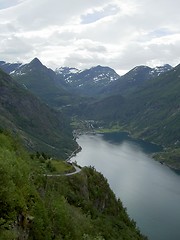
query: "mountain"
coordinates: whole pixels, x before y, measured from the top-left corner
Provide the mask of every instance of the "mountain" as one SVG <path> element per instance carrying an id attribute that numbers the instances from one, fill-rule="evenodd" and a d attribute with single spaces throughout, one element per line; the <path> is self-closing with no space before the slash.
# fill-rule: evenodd
<path id="1" fill-rule="evenodd" d="M 103 99 L 83 108 L 82 109 L 83 115 L 88 119 L 93 119 L 104 120 L 107 122 L 119 122 L 119 125 L 139 137 L 147 139 L 166 146 L 177 147 L 180 145 L 180 82 L 179 78 L 180 74 L 180 65 L 179 65 L 171 70 L 170 70 L 147 82 L 139 89 L 138 89 L 131 94 L 123 97 L 119 94 Z"/>
<path id="2" fill-rule="evenodd" d="M 159 142 L 161 142 L 164 144 L 175 144 L 180 138 L 180 90 L 180 83 L 179 79 L 180 73 L 180 64 L 178 66 L 154 79 L 148 82 L 148 84 L 144 86 L 144 88 L 134 94 L 131 101 L 133 102 L 137 109 L 137 111 L 132 115 L 133 119 L 131 124 L 135 126 L 133 122 L 136 124 L 136 129 L 139 131 L 141 128 L 141 136 L 149 138 L 150 140 L 155 139 Z"/>
<path id="3" fill-rule="evenodd" d="M 73 87 L 73 83 L 72 85 L 73 77 L 74 79 L 76 75 L 80 72 L 81 72 L 81 71 L 75 68 L 67 67 L 60 67 L 55 70 L 56 76 L 56 83 L 59 84 L 65 88 L 63 89 L 65 89 L 69 92 L 74 93 L 75 89 Z"/>
<path id="4" fill-rule="evenodd" d="M 55 106 L 60 106 L 70 104 L 78 101 L 77 95 L 92 97 L 120 94 L 124 95 L 129 94 L 143 85 L 147 81 L 156 77 L 172 69 L 172 67 L 168 64 L 161 66 L 153 68 L 146 66 L 138 66 L 134 68 L 124 75 L 120 77 L 114 70 L 108 67 L 104 67 L 99 65 L 85 70 L 81 70 L 74 68 L 66 67 L 62 67 L 58 68 L 54 71 L 48 68 L 41 63 L 39 59 L 35 58 L 29 63 L 24 65 L 20 63 L 7 63 L 3 61 L 0 61 L 0 66 L 5 72 L 9 73 L 23 85 L 48 104 Z"/>
<path id="5" fill-rule="evenodd" d="M 23 65 L 17 69 L 15 70 L 11 76 L 21 84 L 26 89 L 27 89 L 44 101 L 46 103 L 52 106 L 59 106 L 64 104 L 63 100 L 61 100 L 62 96 L 66 96 L 69 94 L 61 87 L 56 85 L 55 80 L 56 75 L 55 74 L 52 70 L 43 65 L 39 60 L 39 59 L 35 58 L 28 64 Z"/>
<path id="6" fill-rule="evenodd" d="M 108 85 L 112 82 L 118 80 L 119 76 L 114 70 L 108 67 L 104 67 L 99 65 L 98 66 L 92 67 L 92 68 L 81 71 L 77 69 L 73 68 L 66 68 L 68 67 L 56 69 L 57 78 L 61 81 L 63 81 L 66 85 L 72 91 L 84 96 L 97 96 L 101 89 Z"/>
<path id="7" fill-rule="evenodd" d="M 76 74 L 80 73 L 81 71 L 75 68 L 65 67 L 59 67 L 61 68 L 57 68 L 55 71 L 56 73 L 60 78 L 61 76 L 63 80 L 67 83 L 72 82 L 70 79 Z"/>
<path id="8" fill-rule="evenodd" d="M 81 100 L 78 95 L 85 97 L 92 97 L 97 96 L 102 89 L 107 86 L 112 82 L 117 80 L 119 76 L 114 70 L 108 67 L 104 67 L 99 65 L 85 70 L 79 70 L 75 68 L 65 67 L 58 68 L 54 71 L 48 68 L 41 63 L 39 59 L 35 58 L 30 63 L 26 64 L 20 64 L 18 63 L 14 64 L 6 63 L 3 61 L 0 62 L 0 68 L 4 69 L 8 73 L 24 87 L 30 91 L 41 99 L 49 105 L 58 108 L 62 106 L 69 105 L 76 103 Z"/>
<path id="9" fill-rule="evenodd" d="M 31 150 L 36 151 L 43 151 L 50 154 L 55 155 L 53 156 L 67 157 L 67 154 L 74 150 L 76 147 L 76 143 L 72 139 L 72 131 L 68 120 L 64 117 L 62 113 L 54 111 L 47 106 L 25 89 L 16 82 L 8 75 L 1 70 L 0 71 L 0 109 L 1 113 L 0 118 L 0 128 L 5 129 L 10 129 L 15 134 L 19 134 L 23 140 L 25 145 Z"/>
<path id="10" fill-rule="evenodd" d="M 4 61 L 0 61 L 0 68 L 4 71 L 9 74 L 12 73 L 19 68 L 22 64 L 23 63 L 8 63 Z"/>
<path id="11" fill-rule="evenodd" d="M 157 77 L 166 72 L 170 70 L 172 70 L 172 66 L 165 64 L 164 66 L 154 67 L 156 68 L 151 68 L 147 66 L 138 66 L 134 68 L 124 75 L 120 77 L 117 81 L 111 82 L 107 87 L 103 88 L 101 93 L 106 94 L 106 95 L 109 94 L 120 94 L 125 95 L 130 94 L 134 91 L 142 87 L 145 82 Z"/>

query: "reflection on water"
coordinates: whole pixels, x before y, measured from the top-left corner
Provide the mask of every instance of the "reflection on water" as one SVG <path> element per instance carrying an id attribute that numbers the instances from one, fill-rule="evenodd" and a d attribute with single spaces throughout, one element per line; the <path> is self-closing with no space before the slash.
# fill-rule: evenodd
<path id="1" fill-rule="evenodd" d="M 150 154 L 161 149 L 159 146 L 138 140 L 134 140 L 125 133 L 113 133 L 109 134 L 87 135 L 80 136 L 78 140 L 79 145 L 82 147 L 82 151 L 75 157 L 71 160 L 75 160 L 82 166 L 94 166 L 99 171 L 103 173 L 108 180 L 111 187 L 115 193 L 123 202 L 131 218 L 134 218 L 141 231 L 148 236 L 150 240 L 175 240 L 180 239 L 180 210 L 178 212 L 180 200 L 180 176 L 169 168 L 155 161 L 151 158 Z"/>
<path id="2" fill-rule="evenodd" d="M 124 142 L 128 143 L 135 147 L 136 148 L 140 148 L 141 150 L 142 151 L 146 153 L 152 153 L 157 152 L 162 150 L 162 147 L 155 144 L 150 143 L 142 140 L 141 139 L 135 140 L 128 135 L 128 133 L 124 132 L 114 132 L 116 133 L 112 133 L 102 134 L 104 140 L 112 143 L 118 145 L 123 143 Z"/>

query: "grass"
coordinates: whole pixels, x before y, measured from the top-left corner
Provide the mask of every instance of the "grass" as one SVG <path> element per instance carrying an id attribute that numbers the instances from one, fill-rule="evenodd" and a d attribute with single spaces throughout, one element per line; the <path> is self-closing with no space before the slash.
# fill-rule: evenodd
<path id="1" fill-rule="evenodd" d="M 180 170 L 180 148 L 178 147 L 176 148 L 169 148 L 167 149 L 163 152 L 162 152 L 155 154 L 154 158 L 159 161 L 163 164 L 165 164 L 170 167 L 177 170 Z"/>
<path id="2" fill-rule="evenodd" d="M 75 170 L 73 166 L 65 161 L 60 161 L 56 160 L 52 159 L 54 160 L 47 160 L 45 163 L 45 171 L 58 174 L 61 174 L 73 172 Z"/>
<path id="3" fill-rule="evenodd" d="M 111 123 L 107 126 L 96 129 L 94 130 L 98 133 L 105 133 L 120 132 L 124 132 L 125 130 L 123 126 L 119 125 L 119 123 L 117 122 L 113 123 Z"/>

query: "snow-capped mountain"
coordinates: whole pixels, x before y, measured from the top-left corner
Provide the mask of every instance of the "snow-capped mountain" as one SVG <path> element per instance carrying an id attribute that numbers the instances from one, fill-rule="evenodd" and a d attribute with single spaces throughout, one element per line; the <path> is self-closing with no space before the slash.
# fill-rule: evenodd
<path id="1" fill-rule="evenodd" d="M 26 89 L 27 89 L 37 96 L 49 105 L 58 107 L 67 103 L 62 99 L 62 97 L 67 96 L 68 98 L 70 94 L 59 84 L 57 86 L 56 79 L 56 73 L 51 69 L 42 64 L 38 58 L 34 58 L 31 62 L 20 66 L 11 73 L 11 76 L 16 80 Z"/>
<path id="2" fill-rule="evenodd" d="M 55 70 L 56 74 L 63 75 L 65 77 L 69 75 L 78 73 L 81 71 L 76 68 L 65 67 L 61 67 L 59 68 L 58 68 Z"/>
<path id="3" fill-rule="evenodd" d="M 156 68 L 151 68 L 147 66 L 138 66 L 134 68 L 120 78 L 123 80 L 124 79 L 129 82 L 137 82 L 146 81 L 146 80 L 154 78 L 172 69 L 172 66 L 171 66 L 167 64 L 166 65 L 160 66 L 154 67 Z"/>
<path id="4" fill-rule="evenodd" d="M 158 66 L 154 68 L 152 68 L 150 74 L 154 75 L 152 76 L 154 77 L 159 76 L 159 75 L 164 73 L 172 69 L 174 67 L 170 66 L 172 65 L 166 64 L 162 66 Z"/>
<path id="5" fill-rule="evenodd" d="M 104 67 L 99 65 L 89 69 L 81 70 L 75 68 L 69 67 L 60 67 L 54 71 L 48 68 L 40 62 L 39 58 L 34 58 L 31 62 L 26 64 L 16 63 L 11 64 L 3 61 L 0 62 L 0 67 L 4 70 L 14 78 L 27 89 L 28 89 L 34 93 L 40 95 L 45 92 L 46 92 L 45 96 L 48 100 L 50 94 L 51 96 L 55 92 L 57 96 L 57 89 L 62 88 L 72 94 L 76 93 L 85 96 L 93 96 L 97 95 L 102 88 L 109 85 L 112 82 L 118 79 L 119 75 L 112 69 L 108 67 Z M 52 93 L 49 92 L 53 89 Z M 56 91 L 53 90 L 56 89 Z"/>
<path id="6" fill-rule="evenodd" d="M 73 81 L 73 77 L 77 75 L 77 74 L 81 72 L 81 71 L 75 68 L 65 67 L 59 67 L 61 68 L 57 68 L 55 71 L 56 75 L 58 80 L 63 82 L 66 86 L 66 82 L 68 85 L 71 84 Z"/>
<path id="7" fill-rule="evenodd" d="M 142 86 L 145 82 L 157 77 L 166 72 L 171 70 L 173 67 L 167 64 L 166 65 L 160 66 L 153 68 L 151 68 L 147 66 L 138 66 L 134 68 L 124 75 L 120 77 L 117 81 L 113 82 L 103 89 L 101 93 L 110 94 L 119 94 L 125 95 L 128 93 L 130 93 L 136 89 Z"/>
<path id="8" fill-rule="evenodd" d="M 40 60 L 38 58 L 34 58 L 31 62 L 26 64 L 22 64 L 18 67 L 12 72 L 10 72 L 10 75 L 14 76 L 23 75 L 29 74 L 31 72 L 36 71 L 40 71 L 45 73 L 49 75 L 55 76 L 55 75 L 54 71 L 42 64 Z"/>
<path id="9" fill-rule="evenodd" d="M 81 94 L 84 95 L 93 96 L 97 94 L 103 87 L 107 86 L 111 82 L 117 80 L 120 76 L 112 69 L 108 67 L 104 67 L 99 65 L 89 69 L 83 70 L 81 71 L 75 68 L 61 68 L 56 70 L 57 77 L 60 81 L 64 81 L 68 86 L 76 92 Z"/>
<path id="10" fill-rule="evenodd" d="M 140 87 L 143 83 L 160 75 L 172 69 L 171 65 L 165 64 L 167 65 L 160 66 L 153 68 L 146 66 L 137 66 L 121 77 L 111 68 L 98 65 L 89 69 L 81 70 L 71 67 L 62 67 L 58 68 L 54 71 L 50 69 L 45 66 L 35 57 L 31 62 L 27 64 L 15 63 L 7 63 L 3 61 L 0 61 L 0 67 L 9 74 L 18 79 L 25 86 L 30 90 L 33 85 L 33 90 L 36 90 L 42 92 L 45 87 L 48 86 L 47 90 L 57 88 L 63 88 L 71 94 L 79 94 L 83 96 L 96 96 L 100 94 L 125 94 L 131 92 Z"/>
<path id="11" fill-rule="evenodd" d="M 21 66 L 22 66 L 22 63 L 8 63 L 4 61 L 0 61 L 0 68 L 5 72 L 9 74 L 13 73 L 13 72 Z"/>

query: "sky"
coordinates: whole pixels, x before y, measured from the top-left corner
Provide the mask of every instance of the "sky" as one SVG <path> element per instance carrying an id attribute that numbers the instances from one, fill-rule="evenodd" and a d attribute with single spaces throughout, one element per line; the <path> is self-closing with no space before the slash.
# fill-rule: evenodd
<path id="1" fill-rule="evenodd" d="M 30 62 L 33 58 L 38 57 L 43 64 L 53 69 L 65 66 L 81 69 L 85 69 L 97 65 L 108 66 L 116 70 L 121 75 L 138 65 L 146 65 L 152 67 L 159 66 L 167 63 L 175 66 L 180 63 L 180 0 L 174 0 L 169 1 L 159 0 L 61 0 L 0 0 L 0 59 L 9 62 L 21 62 L 26 63 Z"/>

